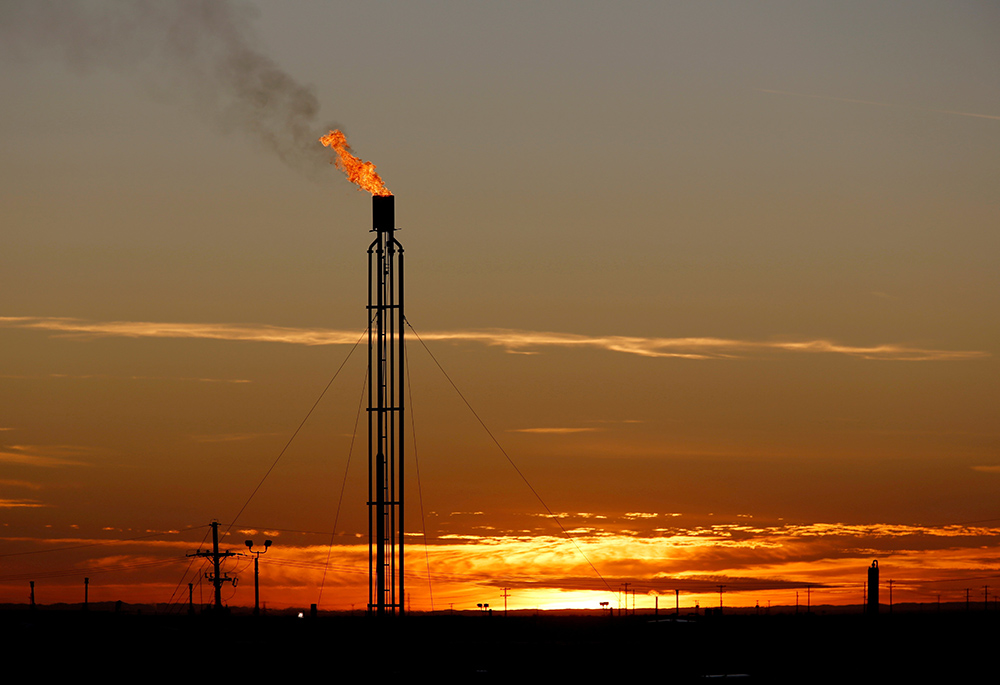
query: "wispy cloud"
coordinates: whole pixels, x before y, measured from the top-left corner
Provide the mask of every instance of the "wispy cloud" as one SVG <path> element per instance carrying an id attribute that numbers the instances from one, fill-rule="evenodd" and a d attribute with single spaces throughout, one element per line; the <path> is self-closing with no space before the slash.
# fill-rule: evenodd
<path id="1" fill-rule="evenodd" d="M 293 328 L 263 325 L 139 322 L 119 321 L 97 322 L 65 317 L 0 317 L 0 326 L 45 330 L 84 337 L 109 337 L 203 339 L 268 342 L 280 342 L 308 345 L 353 344 L 359 337 L 358 332 L 338 331 L 326 329 Z"/>
<path id="2" fill-rule="evenodd" d="M 0 479 L 0 487 L 5 487 L 20 488 L 34 490 L 40 490 L 43 486 L 37 483 L 29 481 L 8 479 Z"/>
<path id="3" fill-rule="evenodd" d="M 0 499 L 0 509 L 5 508 L 40 508 L 49 506 L 36 500 L 18 499 Z"/>
<path id="4" fill-rule="evenodd" d="M 655 358 L 676 358 L 700 360 L 737 358 L 771 352 L 837 354 L 872 360 L 933 361 L 975 359 L 989 357 L 989 352 L 970 350 L 941 350 L 890 343 L 866 346 L 850 345 L 822 339 L 802 340 L 747 340 L 707 337 L 664 338 L 610 335 L 602 336 L 509 329 L 476 329 L 420 332 L 422 340 L 462 343 L 476 343 L 500 347 L 509 352 L 520 353 L 550 347 L 598 349 Z M 315 328 L 280 327 L 265 325 L 137 322 L 98 322 L 62 317 L 0 317 L 0 327 L 46 330 L 63 335 L 86 337 L 107 337 L 205 339 L 240 341 L 271 342 L 305 345 L 329 345 L 356 344 L 360 332 Z"/>
<path id="5" fill-rule="evenodd" d="M 0 463 L 4 463 L 48 468 L 60 466 L 85 466 L 85 462 L 72 458 L 87 451 L 83 448 L 76 448 L 72 446 L 47 446 L 13 445 L 0 448 Z"/>
<path id="6" fill-rule="evenodd" d="M 757 91 L 763 93 L 785 95 L 850 103 L 884 107 L 901 107 L 931 112 L 957 115 L 978 118 L 1000 120 L 1000 115 L 994 115 L 916 106 L 855 99 L 831 96 L 792 92 L 780 90 L 758 88 Z"/>
<path id="7" fill-rule="evenodd" d="M 42 467 L 71 466 L 84 465 L 80 462 L 61 458 L 17 452 L 0 451 L 0 463 Z"/>

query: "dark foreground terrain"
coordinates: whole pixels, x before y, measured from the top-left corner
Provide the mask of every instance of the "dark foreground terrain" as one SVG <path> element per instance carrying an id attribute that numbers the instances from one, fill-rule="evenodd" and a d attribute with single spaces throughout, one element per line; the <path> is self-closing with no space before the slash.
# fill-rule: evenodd
<path id="1" fill-rule="evenodd" d="M 367 678 L 383 683 L 387 678 L 428 675 L 441 682 L 512 682 L 575 678 L 612 682 L 642 678 L 665 682 L 691 682 L 725 675 L 757 682 L 833 682 L 916 679 L 952 680 L 992 673 L 991 657 L 1000 624 L 1000 613 L 980 612 L 911 613 L 868 617 L 857 615 L 743 615 L 700 617 L 678 621 L 648 616 L 631 617 L 535 615 L 493 615 L 415 616 L 381 622 L 359 616 L 270 616 L 156 615 L 148 613 L 21 610 L 0 611 L 0 622 L 9 669 L 25 663 L 36 674 L 82 674 L 143 678 L 153 675 L 204 678 L 273 676 L 288 680 Z"/>

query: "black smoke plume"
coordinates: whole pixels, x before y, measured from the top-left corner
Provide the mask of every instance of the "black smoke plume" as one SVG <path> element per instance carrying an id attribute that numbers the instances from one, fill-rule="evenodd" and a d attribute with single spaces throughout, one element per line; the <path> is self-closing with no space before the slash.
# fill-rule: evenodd
<path id="1" fill-rule="evenodd" d="M 244 3 L 226 0 L 0 0 L 0 59 L 13 67 L 31 61 L 57 59 L 79 73 L 102 69 L 141 74 L 149 89 L 193 102 L 207 118 L 224 129 L 240 130 L 298 170 L 309 171 L 329 161 L 316 139 L 332 126 L 318 126 L 319 102 L 312 88 L 297 81 L 265 54 L 253 30 L 254 8 Z"/>

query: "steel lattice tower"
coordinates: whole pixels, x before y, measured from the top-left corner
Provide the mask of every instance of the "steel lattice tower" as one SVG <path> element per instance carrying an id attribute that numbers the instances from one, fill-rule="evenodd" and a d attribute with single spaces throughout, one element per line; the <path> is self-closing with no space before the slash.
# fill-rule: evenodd
<path id="1" fill-rule="evenodd" d="M 380 616 L 404 614 L 404 411 L 405 381 L 403 287 L 403 248 L 394 235 L 394 195 L 372 197 L 374 240 L 368 249 L 369 263 L 368 333 L 369 347 L 368 367 L 369 399 L 368 409 L 369 427 L 369 613 Z"/>

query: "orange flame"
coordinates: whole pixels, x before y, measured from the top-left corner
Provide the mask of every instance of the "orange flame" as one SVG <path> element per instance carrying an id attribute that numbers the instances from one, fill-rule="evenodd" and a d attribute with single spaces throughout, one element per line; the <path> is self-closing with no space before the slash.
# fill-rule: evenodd
<path id="1" fill-rule="evenodd" d="M 336 167 L 344 171 L 349 180 L 357 185 L 362 189 L 369 191 L 372 195 L 387 196 L 392 195 L 376 171 L 375 163 L 364 162 L 352 154 L 350 146 L 347 142 L 345 134 L 339 130 L 332 130 L 329 134 L 322 136 L 319 140 L 323 145 L 331 148 L 337 152 Z"/>

